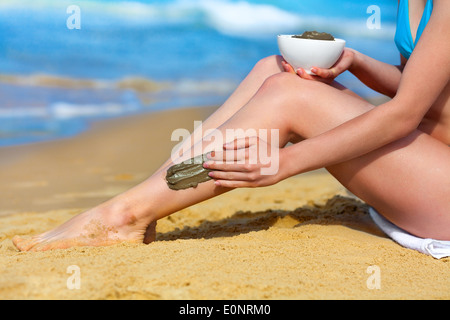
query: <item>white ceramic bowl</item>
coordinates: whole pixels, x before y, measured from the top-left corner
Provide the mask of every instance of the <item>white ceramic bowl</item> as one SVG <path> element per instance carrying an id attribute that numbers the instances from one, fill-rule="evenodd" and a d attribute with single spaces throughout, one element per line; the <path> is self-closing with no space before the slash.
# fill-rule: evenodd
<path id="1" fill-rule="evenodd" d="M 335 38 L 335 41 L 325 40 L 319 40 L 296 38 L 292 38 L 292 35 L 278 35 L 278 44 L 280 52 L 284 59 L 296 70 L 301 67 L 308 73 L 313 73 L 309 70 L 313 67 L 330 68 L 335 64 L 341 55 L 346 44 L 345 40 Z"/>

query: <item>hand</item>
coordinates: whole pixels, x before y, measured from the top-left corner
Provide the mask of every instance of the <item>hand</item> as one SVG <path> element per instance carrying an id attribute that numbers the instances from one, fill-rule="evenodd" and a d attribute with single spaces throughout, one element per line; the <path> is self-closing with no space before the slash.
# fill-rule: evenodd
<path id="1" fill-rule="evenodd" d="M 205 168 L 213 170 L 208 175 L 214 179 L 216 185 L 229 188 L 248 187 L 262 187 L 275 184 L 288 177 L 283 176 L 280 159 L 283 151 L 277 147 L 273 147 L 263 140 L 257 137 L 237 139 L 223 146 L 223 151 L 213 151 L 206 156 L 211 159 L 203 164 Z M 270 150 L 270 155 L 268 155 L 268 150 Z"/>
<path id="2" fill-rule="evenodd" d="M 311 75 L 307 73 L 304 69 L 300 68 L 296 71 L 294 71 L 293 67 L 283 60 L 282 64 L 286 72 L 288 72 L 299 75 L 303 79 L 320 81 L 326 83 L 330 84 L 339 75 L 352 67 L 354 59 L 355 53 L 354 49 L 345 48 L 342 54 L 334 66 L 329 69 L 325 69 L 316 67 L 311 68 L 311 71 L 316 75 Z"/>

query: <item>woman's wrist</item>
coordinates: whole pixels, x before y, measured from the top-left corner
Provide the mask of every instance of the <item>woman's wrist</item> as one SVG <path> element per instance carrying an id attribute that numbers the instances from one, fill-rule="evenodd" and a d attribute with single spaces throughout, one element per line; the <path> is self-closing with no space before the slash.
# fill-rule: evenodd
<path id="1" fill-rule="evenodd" d="M 302 172 L 300 167 L 299 160 L 295 153 L 295 145 L 291 145 L 291 146 L 280 149 L 279 156 L 279 171 L 280 181 L 301 173 Z"/>
<path id="2" fill-rule="evenodd" d="M 352 62 L 347 70 L 353 74 L 356 72 L 359 67 L 361 63 L 362 54 L 359 52 L 353 49 L 349 48 L 347 48 L 352 54 Z"/>

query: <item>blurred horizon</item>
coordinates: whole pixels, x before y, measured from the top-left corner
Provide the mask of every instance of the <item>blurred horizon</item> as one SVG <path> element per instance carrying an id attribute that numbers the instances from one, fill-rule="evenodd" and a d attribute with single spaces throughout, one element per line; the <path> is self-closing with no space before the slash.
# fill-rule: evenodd
<path id="1" fill-rule="evenodd" d="M 223 102 L 258 60 L 268 55 L 279 54 L 275 35 L 282 33 L 299 33 L 313 29 L 328 32 L 347 41 L 348 46 L 388 63 L 398 63 L 398 53 L 393 42 L 397 2 L 389 0 L 366 1 L 260 0 L 140 0 L 130 1 L 108 0 L 78 1 L 22 0 L 0 0 L 0 146 L 28 143 L 73 135 L 85 130 L 91 121 L 130 114 L 181 107 L 218 105 Z M 381 9 L 381 29 L 369 29 L 365 23 L 370 16 L 366 9 L 375 4 Z M 340 82 L 363 96 L 375 95 L 349 75 L 343 75 Z M 73 4 L 80 8 L 80 29 L 68 29 L 67 21 L 71 15 L 66 9 Z"/>

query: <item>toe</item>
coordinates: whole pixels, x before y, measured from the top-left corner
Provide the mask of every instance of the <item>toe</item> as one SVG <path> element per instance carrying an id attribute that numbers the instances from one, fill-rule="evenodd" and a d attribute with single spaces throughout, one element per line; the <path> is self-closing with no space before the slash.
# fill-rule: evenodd
<path id="1" fill-rule="evenodd" d="M 31 249 L 36 243 L 36 239 L 29 237 L 14 236 L 12 240 L 13 244 L 21 251 L 27 251 Z"/>

